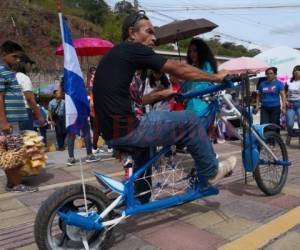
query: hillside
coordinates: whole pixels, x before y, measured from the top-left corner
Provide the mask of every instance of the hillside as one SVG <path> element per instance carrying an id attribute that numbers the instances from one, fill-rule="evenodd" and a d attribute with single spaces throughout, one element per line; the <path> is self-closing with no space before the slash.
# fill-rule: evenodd
<path id="1" fill-rule="evenodd" d="M 58 56 L 55 56 L 55 50 L 61 41 L 58 16 L 56 11 L 50 8 L 45 9 L 47 6 L 36 5 L 33 1 L 27 0 L 0 0 L 0 43 L 6 40 L 12 40 L 17 42 L 24 47 L 25 51 L 37 62 L 37 66 L 42 72 L 53 71 L 62 68 L 62 57 Z M 91 37 L 100 36 L 101 32 L 101 28 L 92 23 L 75 16 L 66 15 L 73 38 L 84 37 Z M 92 61 L 96 61 L 95 57 Z"/>
<path id="2" fill-rule="evenodd" d="M 61 40 L 58 17 L 56 10 L 55 0 L 0 0 L 0 43 L 8 39 L 18 42 L 24 47 L 26 51 L 36 62 L 40 73 L 50 71 L 52 72 L 61 69 L 63 64 L 61 56 L 55 56 L 55 48 L 59 45 Z M 82 0 L 62 0 L 63 4 L 63 12 L 67 18 L 72 34 L 73 38 L 86 37 L 101 37 L 112 41 L 115 43 L 120 41 L 121 32 L 120 28 L 124 18 L 133 8 L 129 2 L 129 10 L 112 12 L 103 0 L 97 1 L 97 8 L 93 6 L 88 10 L 83 8 L 80 4 L 95 3 L 94 1 Z M 217 39 L 210 39 L 207 42 L 213 52 L 217 55 L 237 57 L 240 56 L 253 56 L 261 52 L 256 49 L 249 50 L 243 46 L 228 42 L 222 43 Z M 81 58 L 81 64 L 84 71 L 88 68 L 87 65 L 97 64 L 98 58 Z M 186 52 L 190 39 L 180 41 L 180 49 L 184 52 Z M 173 50 L 173 46 L 169 45 L 164 45 L 159 47 L 160 49 Z M 94 23 L 102 23 L 97 25 Z M 86 20 L 92 20 L 93 22 L 88 21 Z"/>

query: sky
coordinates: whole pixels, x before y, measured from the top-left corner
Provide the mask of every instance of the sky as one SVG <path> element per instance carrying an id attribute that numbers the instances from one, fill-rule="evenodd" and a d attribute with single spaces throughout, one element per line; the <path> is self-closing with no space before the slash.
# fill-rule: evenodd
<path id="1" fill-rule="evenodd" d="M 205 18 L 217 24 L 219 27 L 206 34 L 202 35 L 203 38 L 218 38 L 223 42 L 232 42 L 246 46 L 248 49 L 257 48 L 264 50 L 279 46 L 289 46 L 295 48 L 300 48 L 300 0 L 251 0 L 179 0 L 139 0 L 140 9 L 144 9 L 154 25 L 158 26 L 169 23 L 175 20 L 182 20 L 190 18 Z M 119 0 L 105 0 L 112 8 Z"/>

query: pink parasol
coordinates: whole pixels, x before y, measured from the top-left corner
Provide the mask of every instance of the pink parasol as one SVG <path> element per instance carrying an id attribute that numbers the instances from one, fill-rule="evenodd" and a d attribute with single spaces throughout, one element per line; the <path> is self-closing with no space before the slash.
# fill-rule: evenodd
<path id="1" fill-rule="evenodd" d="M 229 73 L 236 74 L 246 73 L 255 74 L 261 72 L 267 69 L 269 66 L 265 63 L 256 58 L 246 57 L 238 57 L 240 58 L 235 58 L 228 61 L 219 66 L 220 71 L 221 70 L 227 70 L 231 72 Z"/>
<path id="2" fill-rule="evenodd" d="M 85 38 L 74 39 L 73 42 L 75 48 L 78 56 L 96 56 L 103 55 L 107 52 L 112 49 L 114 45 L 110 42 L 106 40 L 99 38 L 93 38 L 83 37 Z M 56 50 L 56 55 L 63 55 L 63 45 L 61 44 Z"/>

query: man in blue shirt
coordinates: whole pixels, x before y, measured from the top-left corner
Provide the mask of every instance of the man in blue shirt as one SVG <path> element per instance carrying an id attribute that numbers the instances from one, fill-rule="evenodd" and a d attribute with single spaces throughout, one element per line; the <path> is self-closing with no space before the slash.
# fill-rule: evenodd
<path id="1" fill-rule="evenodd" d="M 49 119 L 54 126 L 55 128 L 56 138 L 57 142 L 58 150 L 63 151 L 64 149 L 65 139 L 67 134 L 65 122 L 66 117 L 65 114 L 65 101 L 61 98 L 63 98 L 61 91 L 62 90 L 54 90 L 53 94 L 54 98 L 50 101 L 48 106 L 49 114 Z"/>
<path id="2" fill-rule="evenodd" d="M 23 121 L 28 119 L 24 101 L 23 97 L 22 88 L 18 83 L 16 79 L 15 74 L 11 69 L 12 66 L 16 65 L 19 61 L 20 56 L 23 51 L 22 47 L 15 43 L 10 41 L 6 41 L 1 45 L 1 49 L 0 53 L 1 57 L 0 68 L 0 132 L 7 134 L 12 133 L 13 128 L 18 130 L 18 122 Z M 35 188 L 21 184 L 21 177 L 19 173 L 19 168 L 9 169 L 4 171 L 7 177 L 7 182 L 6 191 L 13 192 L 34 192 L 38 190 Z"/>

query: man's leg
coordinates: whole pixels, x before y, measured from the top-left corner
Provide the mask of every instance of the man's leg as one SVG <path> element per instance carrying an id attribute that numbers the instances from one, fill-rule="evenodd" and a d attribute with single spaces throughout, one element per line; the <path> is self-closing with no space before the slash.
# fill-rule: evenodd
<path id="1" fill-rule="evenodd" d="M 145 176 L 149 176 L 144 179 L 140 179 L 135 182 L 135 192 L 137 195 L 141 193 L 149 191 L 151 189 L 152 183 L 151 177 L 152 171 L 151 167 L 146 170 Z M 133 154 L 134 166 L 134 172 L 138 171 L 141 167 L 143 167 L 146 162 L 149 161 L 150 157 L 150 149 L 145 148 L 144 150 L 138 151 L 134 156 Z M 138 198 L 142 204 L 149 201 L 151 197 L 151 192 L 146 193 L 146 194 L 139 196 L 138 197 Z"/>
<path id="2" fill-rule="evenodd" d="M 144 148 L 165 145 L 183 144 L 186 145 L 189 151 L 196 162 L 198 173 L 209 178 L 216 176 L 218 169 L 218 163 L 211 143 L 204 128 L 200 123 L 200 119 L 195 116 L 193 112 L 186 111 L 180 112 L 164 112 L 151 112 L 143 117 L 138 127 L 132 132 L 125 137 L 110 141 L 114 145 L 130 145 Z"/>
<path id="3" fill-rule="evenodd" d="M 90 131 L 90 126 L 88 121 L 86 121 L 83 126 L 82 129 L 85 145 L 86 147 L 87 155 L 91 155 L 92 153 L 92 145 Z"/>
<path id="4" fill-rule="evenodd" d="M 57 137 L 58 135 L 57 141 L 59 149 L 62 150 L 64 149 L 65 143 L 66 131 L 64 118 L 62 117 L 61 117 L 57 119 L 57 125 L 58 129 L 57 132 L 58 130 Z"/>
<path id="5" fill-rule="evenodd" d="M 76 135 L 71 133 L 68 133 L 67 140 L 67 145 L 69 158 L 74 158 L 74 147 Z"/>
<path id="6" fill-rule="evenodd" d="M 98 118 L 96 117 L 91 117 L 90 122 L 91 120 L 91 125 L 93 133 L 92 145 L 94 150 L 96 150 L 98 147 L 98 140 L 100 135 L 99 126 Z"/>
<path id="7" fill-rule="evenodd" d="M 59 120 L 57 119 L 55 123 L 55 131 L 56 139 L 58 150 L 60 150 L 64 147 L 60 144 L 62 144 L 61 141 L 61 130 Z"/>
<path id="8" fill-rule="evenodd" d="M 46 148 L 47 146 L 47 126 L 42 126 L 44 127 L 40 127 L 39 130 L 40 134 L 43 138 L 43 141 L 45 145 Z"/>
<path id="9" fill-rule="evenodd" d="M 5 170 L 5 172 L 7 179 L 6 191 L 21 192 L 33 192 L 38 191 L 38 188 L 27 186 L 23 185 L 20 173 L 20 168 L 12 168 L 14 169 Z M 20 124 L 13 124 L 13 134 L 18 134 L 19 132 Z"/>

